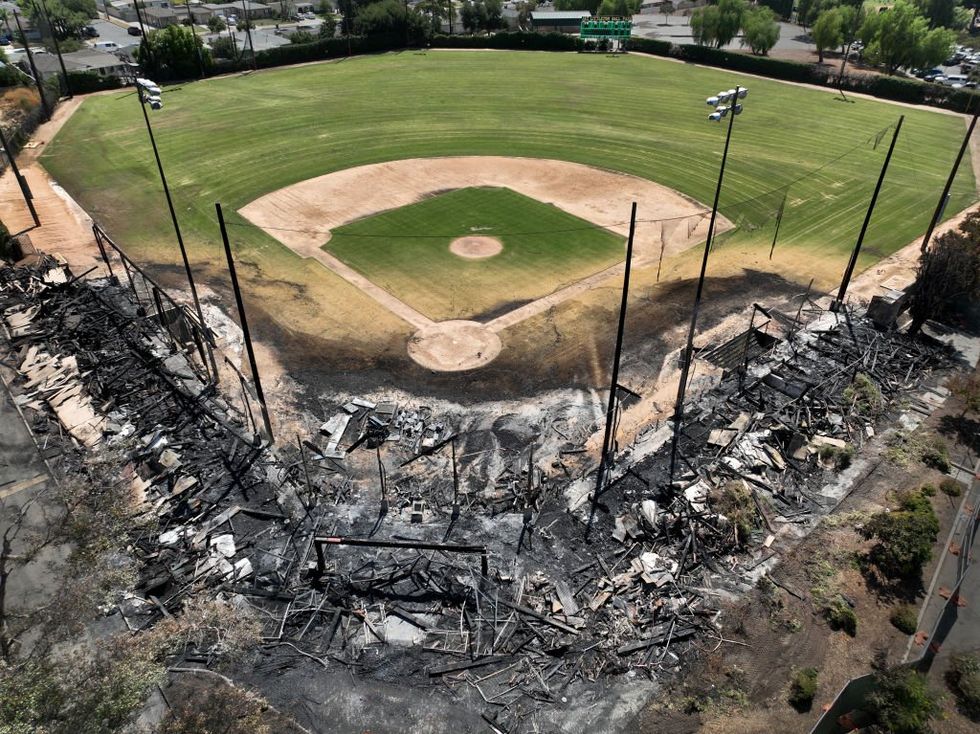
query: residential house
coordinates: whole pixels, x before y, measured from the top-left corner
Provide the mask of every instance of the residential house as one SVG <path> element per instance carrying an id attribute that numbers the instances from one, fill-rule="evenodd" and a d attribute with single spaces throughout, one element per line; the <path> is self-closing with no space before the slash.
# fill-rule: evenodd
<path id="1" fill-rule="evenodd" d="M 65 67 L 68 72 L 93 72 L 103 77 L 114 76 L 124 80 L 132 76 L 132 67 L 114 55 L 96 49 L 86 49 L 62 54 Z M 60 74 L 61 68 L 57 55 L 48 53 L 34 55 L 35 63 L 41 76 L 45 78 Z"/>
<path id="2" fill-rule="evenodd" d="M 140 8 L 145 23 L 155 29 L 161 29 L 171 25 L 176 25 L 181 22 L 182 18 L 186 18 L 186 13 L 182 11 L 180 16 L 173 7 L 153 7 L 144 9 Z"/>

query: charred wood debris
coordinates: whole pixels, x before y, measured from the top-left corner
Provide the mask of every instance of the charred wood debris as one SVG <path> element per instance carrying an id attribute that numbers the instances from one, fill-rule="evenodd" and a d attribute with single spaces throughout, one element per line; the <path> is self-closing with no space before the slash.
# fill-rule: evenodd
<path id="1" fill-rule="evenodd" d="M 701 354 L 726 369 L 726 376 L 712 391 L 691 401 L 681 437 L 681 472 L 668 487 L 666 446 L 632 465 L 618 465 L 603 493 L 591 544 L 582 541 L 586 506 L 568 502 L 568 487 L 595 474 L 582 443 L 567 442 L 557 456 L 535 458 L 528 445 L 487 488 L 481 445 L 423 406 L 344 399 L 310 437 L 268 448 L 242 439 L 240 410 L 192 374 L 154 320 L 139 314 L 117 281 L 75 279 L 63 264 L 46 257 L 33 266 L 0 269 L 0 307 L 6 343 L 2 360 L 16 375 L 9 385 L 45 456 L 70 474 L 93 452 L 111 452 L 150 523 L 134 523 L 133 551 L 142 567 L 140 584 L 117 608 L 132 631 L 150 626 L 195 594 L 223 594 L 253 607 L 265 626 L 256 672 L 272 675 L 292 666 L 309 665 L 395 680 L 471 688 L 485 703 L 485 719 L 496 731 L 518 731 L 529 713 L 557 703 L 572 683 L 620 674 L 655 676 L 677 670 L 683 657 L 723 643 L 723 596 L 747 588 L 752 571 L 775 555 L 774 539 L 787 527 L 813 524 L 832 503 L 819 492 L 842 454 L 867 442 L 893 403 L 946 361 L 943 349 L 895 332 L 881 332 L 852 310 L 836 315 L 811 306 L 792 317 L 776 313 L 767 325 Z M 191 650 L 187 660 L 207 666 L 211 650 Z"/>

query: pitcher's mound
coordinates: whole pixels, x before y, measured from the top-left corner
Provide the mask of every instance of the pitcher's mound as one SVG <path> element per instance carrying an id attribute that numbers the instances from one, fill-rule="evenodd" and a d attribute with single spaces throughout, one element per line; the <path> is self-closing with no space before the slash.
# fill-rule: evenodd
<path id="1" fill-rule="evenodd" d="M 417 363 L 431 370 L 447 372 L 464 371 L 481 367 L 489 363 L 499 354 L 502 345 L 498 335 L 480 323 L 462 320 L 453 320 L 434 323 L 421 329 L 408 341 L 408 355 Z"/>
<path id="2" fill-rule="evenodd" d="M 483 259 L 497 255 L 502 251 L 503 245 L 497 238 L 485 236 L 465 236 L 453 240 L 449 248 L 452 253 L 460 257 L 468 259 Z"/>

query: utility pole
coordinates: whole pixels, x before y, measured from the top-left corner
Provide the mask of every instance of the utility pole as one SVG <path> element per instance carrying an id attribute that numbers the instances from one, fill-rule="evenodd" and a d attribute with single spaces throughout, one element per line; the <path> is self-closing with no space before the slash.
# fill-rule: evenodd
<path id="1" fill-rule="evenodd" d="M 877 201 L 904 119 L 903 114 L 896 125 L 892 139 L 884 161 L 857 240 L 849 261 L 844 273 L 838 294 L 831 306 L 831 310 L 836 312 L 842 308 L 845 295 L 851 278 Z"/>
<path id="2" fill-rule="evenodd" d="M 603 444 L 596 479 L 596 485 L 592 495 L 592 501 L 585 534 L 585 541 L 589 539 L 599 499 L 605 487 L 609 466 L 612 462 L 612 444 L 614 440 L 613 429 L 617 408 L 618 382 L 627 306 L 636 218 L 637 204 L 633 202 L 631 210 L 630 226 L 627 246 L 621 302 L 612 370 L 609 398 L 607 408 Z"/>
<path id="3" fill-rule="evenodd" d="M 189 1 L 185 5 L 189 22 L 191 23 L 189 27 L 194 36 L 194 42 L 197 52 L 199 63 L 200 78 L 205 78 L 205 69 L 201 47 L 200 43 L 198 41 L 198 37 L 194 29 L 194 20 L 190 8 Z"/>
<path id="4" fill-rule="evenodd" d="M 42 226 L 33 202 L 33 195 L 25 179 L 18 168 L 15 155 L 8 143 L 5 135 L 0 125 L 0 143 L 9 161 L 11 169 L 20 188 L 26 204 L 31 214 L 35 227 Z"/>
<path id="5" fill-rule="evenodd" d="M 145 30 L 145 24 L 140 9 L 140 0 L 134 0 L 134 8 L 136 12 L 141 36 L 142 45 L 145 45 L 146 53 L 153 71 L 156 72 L 156 64 L 153 58 L 152 50 Z M 147 73 L 146 67 L 141 60 L 140 67 L 143 72 Z"/>
<path id="6" fill-rule="evenodd" d="M 246 27 L 246 34 L 248 39 L 250 51 L 253 71 L 257 71 L 257 67 L 255 55 L 254 45 L 251 34 L 251 25 L 248 13 L 247 0 L 242 0 L 242 5 Z"/>
<path id="7" fill-rule="evenodd" d="M 241 294 L 234 261 L 220 203 L 216 203 L 215 205 L 226 256 L 230 277 L 239 315 L 240 323 L 243 333 L 243 338 L 253 377 L 257 397 L 259 401 L 267 435 L 270 443 L 274 441 L 269 413 L 267 407 L 251 339 L 243 301 Z"/>
<path id="8" fill-rule="evenodd" d="M 739 97 L 744 97 L 745 89 L 736 86 L 732 100 L 732 106 L 728 109 L 729 123 L 713 204 L 694 301 L 686 346 L 682 359 L 681 372 L 675 406 L 668 484 L 672 484 L 674 479 L 681 427 L 683 420 L 686 389 L 691 364 L 693 360 L 693 343 L 702 296 L 708 258 L 713 238 L 723 180 L 734 122 L 737 112 Z"/>
<path id="9" fill-rule="evenodd" d="M 137 95 L 142 111 L 161 181 L 178 244 L 197 316 L 201 327 L 206 334 L 210 334 L 202 310 L 185 245 L 160 156 L 158 150 L 147 110 L 147 103 L 143 86 L 137 82 L 136 87 Z M 218 373 L 212 350 L 208 349 L 214 381 L 218 381 Z"/>
<path id="10" fill-rule="evenodd" d="M 39 73 L 34 60 L 34 57 L 21 24 L 20 17 L 20 13 L 15 10 L 13 14 L 28 60 L 40 98 L 42 109 L 45 116 L 45 120 L 49 120 L 52 114 L 52 110 L 44 91 L 43 79 Z"/>
<path id="11" fill-rule="evenodd" d="M 949 193 L 963 157 L 973 133 L 979 115 L 974 114 L 962 143 L 943 190 L 934 213 L 922 242 L 921 249 L 923 253 L 927 250 L 929 242 L 947 204 Z"/>
<path id="12" fill-rule="evenodd" d="M 39 0 L 42 12 L 50 33 L 64 78 L 65 92 L 68 99 L 72 99 L 73 95 L 71 89 L 67 71 L 64 62 L 56 34 L 52 25 L 50 19 L 44 0 Z"/>

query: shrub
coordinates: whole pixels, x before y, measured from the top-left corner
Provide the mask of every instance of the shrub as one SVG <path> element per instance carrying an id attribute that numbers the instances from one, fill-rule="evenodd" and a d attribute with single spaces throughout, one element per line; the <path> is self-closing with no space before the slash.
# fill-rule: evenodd
<path id="1" fill-rule="evenodd" d="M 962 495 L 963 491 L 962 485 L 954 479 L 950 478 L 947 478 L 942 480 L 939 487 L 943 493 L 952 498 L 959 497 Z"/>
<path id="2" fill-rule="evenodd" d="M 899 508 L 893 511 L 877 513 L 859 530 L 864 539 L 874 539 L 878 541 L 868 553 L 868 558 L 885 577 L 896 580 L 912 580 L 918 578 L 921 573 L 923 565 L 931 559 L 933 546 L 939 531 L 939 523 L 929 499 L 920 493 L 904 493 L 899 499 Z"/>
<path id="3" fill-rule="evenodd" d="M 934 485 L 928 483 L 920 486 L 920 492 L 926 497 L 933 497 L 936 493 L 936 489 Z"/>
<path id="4" fill-rule="evenodd" d="M 809 667 L 797 671 L 794 675 L 791 683 L 788 701 L 795 708 L 801 711 L 809 710 L 816 693 L 818 685 L 818 669 Z"/>
<path id="5" fill-rule="evenodd" d="M 955 696 L 961 711 L 975 721 L 980 720 L 980 660 L 974 655 L 956 655 L 951 660 L 949 669 L 946 674 L 946 681 Z"/>
<path id="6" fill-rule="evenodd" d="M 855 612 L 846 602 L 839 598 L 824 609 L 824 615 L 832 629 L 838 631 L 843 631 L 853 638 L 856 635 L 857 619 Z"/>
<path id="7" fill-rule="evenodd" d="M 733 481 L 727 483 L 712 493 L 710 500 L 715 510 L 729 519 L 735 529 L 737 545 L 744 545 L 758 524 L 757 512 L 752 498 L 751 491 L 743 481 Z"/>
<path id="8" fill-rule="evenodd" d="M 112 76 L 106 77 L 102 77 L 93 72 L 68 72 L 68 81 L 73 94 L 84 94 L 99 91 L 115 89 L 119 89 L 123 86 L 120 79 Z"/>
<path id="9" fill-rule="evenodd" d="M 822 461 L 827 462 L 832 462 L 835 470 L 843 470 L 847 468 L 851 465 L 855 451 L 854 447 L 849 444 L 842 448 L 839 448 L 835 446 L 827 445 L 822 446 L 819 451 L 819 456 Z"/>
<path id="10" fill-rule="evenodd" d="M 921 460 L 925 465 L 945 473 L 949 471 L 950 467 L 950 462 L 947 444 L 944 439 L 937 435 L 931 435 L 926 438 L 921 454 Z"/>
<path id="11" fill-rule="evenodd" d="M 890 622 L 900 631 L 908 635 L 915 633 L 918 619 L 917 610 L 913 605 L 903 604 L 894 608 L 890 615 Z"/>
<path id="12" fill-rule="evenodd" d="M 843 399 L 860 415 L 867 417 L 877 417 L 884 411 L 884 401 L 880 390 L 873 380 L 864 373 L 858 372 L 850 385 L 845 388 L 842 394 Z"/>
<path id="13" fill-rule="evenodd" d="M 936 694 L 928 688 L 926 678 L 913 670 L 906 667 L 880 673 L 875 676 L 875 690 L 866 699 L 869 711 L 880 730 L 892 734 L 926 734 L 932 731 L 929 722 L 940 714 L 940 709 Z"/>

